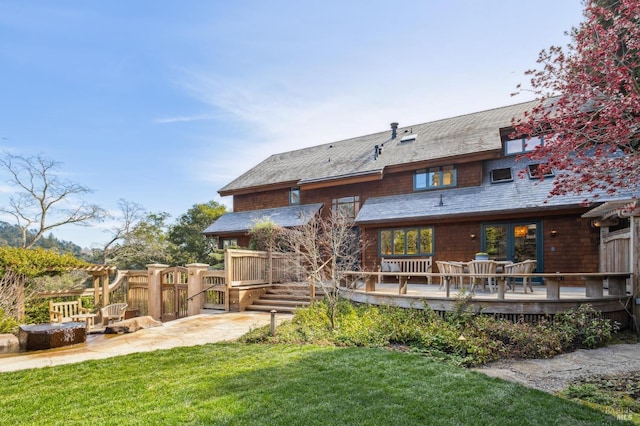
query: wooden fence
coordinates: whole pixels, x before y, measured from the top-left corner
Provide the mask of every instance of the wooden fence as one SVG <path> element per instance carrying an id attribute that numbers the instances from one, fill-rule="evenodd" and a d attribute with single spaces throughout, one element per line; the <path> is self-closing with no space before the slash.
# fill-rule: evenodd
<path id="1" fill-rule="evenodd" d="M 276 253 L 236 249 L 227 249 L 225 252 L 225 266 L 227 285 L 232 287 L 261 284 L 271 284 L 285 281 L 293 275 L 291 269 L 290 255 L 280 253 Z"/>
<path id="2" fill-rule="evenodd" d="M 135 311 L 135 315 L 142 316 L 150 315 L 163 321 L 168 321 L 199 313 L 203 309 L 231 310 L 229 291 L 242 292 L 289 280 L 297 274 L 292 273 L 290 257 L 284 254 L 232 249 L 227 249 L 225 253 L 225 270 L 208 270 L 207 264 L 193 264 L 186 267 L 170 267 L 166 265 L 149 265 L 147 270 L 119 271 L 111 284 L 104 282 L 101 287 L 82 291 L 82 296 L 98 298 L 94 301 L 96 307 L 111 303 L 128 303 L 128 310 Z M 47 297 L 71 296 L 68 292 L 47 294 Z M 103 298 L 108 302 L 103 304 Z M 78 297 L 77 291 L 73 296 Z"/>

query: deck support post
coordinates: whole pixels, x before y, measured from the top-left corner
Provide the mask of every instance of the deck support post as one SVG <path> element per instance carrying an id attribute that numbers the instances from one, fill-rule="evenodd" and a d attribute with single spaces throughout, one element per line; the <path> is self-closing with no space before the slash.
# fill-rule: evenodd
<path id="1" fill-rule="evenodd" d="M 399 294 L 407 294 L 408 281 L 408 277 L 399 276 Z"/>
<path id="2" fill-rule="evenodd" d="M 603 284 L 604 280 L 585 277 L 585 291 L 586 297 L 599 298 L 603 298 Z"/>
<path id="3" fill-rule="evenodd" d="M 496 277 L 495 279 L 497 283 L 498 291 L 498 293 L 497 297 L 500 301 L 505 299 L 505 293 L 506 279 L 507 278 L 503 277 L 498 278 Z"/>
<path id="4" fill-rule="evenodd" d="M 608 277 L 607 279 L 609 292 L 608 290 L 609 296 L 626 296 L 626 278 L 612 277 Z"/>
<path id="5" fill-rule="evenodd" d="M 370 275 L 366 277 L 365 284 L 365 291 L 368 292 L 375 292 L 376 284 L 376 278 L 374 275 Z"/>
<path id="6" fill-rule="evenodd" d="M 560 300 L 560 281 L 564 278 L 560 277 L 554 278 L 546 278 L 546 286 L 547 292 L 546 291 L 547 299 L 552 300 Z"/>

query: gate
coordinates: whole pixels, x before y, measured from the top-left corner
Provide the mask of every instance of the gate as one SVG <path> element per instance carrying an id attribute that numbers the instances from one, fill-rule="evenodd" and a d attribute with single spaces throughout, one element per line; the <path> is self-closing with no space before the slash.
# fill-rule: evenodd
<path id="1" fill-rule="evenodd" d="M 161 274 L 162 313 L 161 318 L 162 322 L 170 321 L 188 316 L 188 287 L 187 283 L 188 277 L 187 268 L 181 267 L 174 267 L 163 270 Z"/>

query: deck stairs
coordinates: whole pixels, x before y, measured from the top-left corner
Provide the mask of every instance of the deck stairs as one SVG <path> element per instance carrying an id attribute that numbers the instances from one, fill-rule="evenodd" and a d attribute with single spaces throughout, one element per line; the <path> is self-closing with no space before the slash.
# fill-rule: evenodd
<path id="1" fill-rule="evenodd" d="M 264 311 L 269 312 L 274 310 L 280 313 L 293 313 L 296 308 L 309 306 L 311 302 L 309 283 L 285 283 L 283 284 L 275 284 L 250 305 L 244 309 L 248 311 Z M 319 299 L 318 294 L 315 299 Z"/>

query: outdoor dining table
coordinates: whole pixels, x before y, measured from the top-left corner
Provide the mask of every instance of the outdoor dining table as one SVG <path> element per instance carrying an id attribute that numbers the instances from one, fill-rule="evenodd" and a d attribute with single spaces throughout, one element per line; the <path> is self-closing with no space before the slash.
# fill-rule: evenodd
<path id="1" fill-rule="evenodd" d="M 71 317 L 73 321 L 81 322 L 85 322 L 87 328 L 90 328 L 94 326 L 94 320 L 97 315 L 98 314 L 92 313 L 84 313 L 80 314 L 72 315 Z"/>

